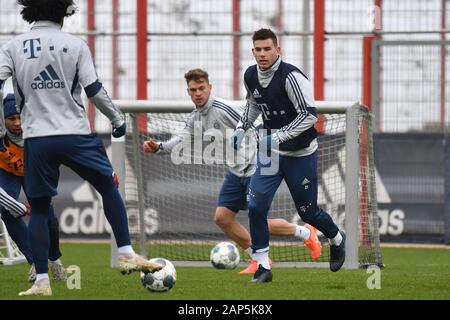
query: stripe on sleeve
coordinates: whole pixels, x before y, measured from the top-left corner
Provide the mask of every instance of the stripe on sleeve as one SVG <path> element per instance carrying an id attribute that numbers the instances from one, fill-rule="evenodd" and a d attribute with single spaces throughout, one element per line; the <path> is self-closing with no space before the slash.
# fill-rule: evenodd
<path id="1" fill-rule="evenodd" d="M 218 108 L 224 111 L 231 116 L 234 120 L 239 121 L 240 119 L 240 115 L 233 109 L 229 106 L 216 100 L 213 102 L 213 106 Z"/>
<path id="2" fill-rule="evenodd" d="M 290 73 L 287 78 L 290 84 L 296 98 L 301 109 L 300 112 L 307 112 L 306 107 L 307 109 L 307 104 L 305 99 L 302 93 L 299 85 L 295 77 Z"/>
<path id="3" fill-rule="evenodd" d="M 18 212 L 24 213 L 23 208 L 20 207 L 16 201 L 12 200 L 4 194 L 2 193 L 0 193 L 0 203 L 6 208 L 10 211 L 11 210 Z"/>
<path id="4" fill-rule="evenodd" d="M 299 116 L 292 122 L 286 127 L 281 131 L 284 132 L 291 131 L 297 128 L 304 120 L 307 116 L 306 114 L 299 114 Z"/>
<path id="5" fill-rule="evenodd" d="M 246 130 L 248 129 L 248 115 L 250 111 L 250 106 L 248 100 L 244 109 L 243 116 L 242 114 L 241 120 L 243 125 L 243 129 Z"/>

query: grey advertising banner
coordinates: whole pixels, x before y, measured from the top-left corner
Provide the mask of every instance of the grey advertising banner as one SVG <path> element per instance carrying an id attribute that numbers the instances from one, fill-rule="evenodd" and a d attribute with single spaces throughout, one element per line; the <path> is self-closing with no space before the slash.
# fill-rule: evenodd
<path id="1" fill-rule="evenodd" d="M 378 202 L 380 222 L 381 241 L 432 242 L 443 242 L 445 224 L 444 205 L 444 185 L 445 181 L 444 170 L 444 135 L 440 134 L 406 133 L 408 134 L 375 134 L 374 141 L 375 165 L 380 178 L 377 188 L 379 189 Z"/>

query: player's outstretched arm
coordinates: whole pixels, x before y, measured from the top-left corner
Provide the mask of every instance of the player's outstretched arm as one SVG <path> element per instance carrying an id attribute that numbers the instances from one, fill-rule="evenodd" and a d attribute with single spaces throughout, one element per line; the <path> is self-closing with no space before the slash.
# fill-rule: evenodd
<path id="1" fill-rule="evenodd" d="M 189 136 L 187 131 L 183 131 L 181 134 L 173 136 L 172 138 L 166 141 L 160 142 L 154 141 L 156 140 L 150 139 L 146 140 L 143 144 L 143 151 L 149 153 L 155 153 L 159 154 L 161 153 L 166 154 L 171 152 L 178 144 L 183 143 L 184 139 Z"/>
<path id="2" fill-rule="evenodd" d="M 17 201 L 6 193 L 1 187 L 0 189 L 0 204 L 7 210 L 16 218 L 20 218 L 26 215 L 27 211 L 27 209 L 25 205 Z"/>
<path id="3" fill-rule="evenodd" d="M 166 154 L 171 153 L 174 148 L 181 143 L 190 143 L 190 138 L 192 137 L 194 130 L 194 113 L 192 113 L 186 121 L 186 125 L 182 131 L 175 134 L 168 140 L 160 142 L 154 141 L 156 140 L 150 139 L 146 140 L 143 144 L 143 151 L 149 153 L 156 153 L 161 154 L 159 153 Z"/>
<path id="4" fill-rule="evenodd" d="M 143 144 L 143 151 L 147 153 L 155 153 L 159 151 L 161 146 L 161 143 L 159 143 L 151 139 L 147 139 Z"/>

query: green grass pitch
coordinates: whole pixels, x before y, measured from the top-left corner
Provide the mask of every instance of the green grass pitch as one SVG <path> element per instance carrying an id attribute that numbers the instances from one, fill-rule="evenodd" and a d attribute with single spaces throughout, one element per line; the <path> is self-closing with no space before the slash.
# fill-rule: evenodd
<path id="1" fill-rule="evenodd" d="M 123 276 L 116 270 L 109 268 L 109 244 L 82 244 L 66 243 L 62 245 L 63 259 L 65 266 L 76 265 L 81 268 L 81 289 L 69 290 L 65 283 L 52 283 L 53 295 L 50 299 L 98 299 L 105 300 L 114 299 L 181 300 L 246 300 L 349 299 L 450 299 L 450 249 L 382 248 L 383 259 L 386 267 L 381 270 L 381 289 L 367 289 L 367 281 L 370 276 L 364 269 L 356 270 L 341 270 L 334 274 L 327 269 L 273 268 L 274 278 L 272 283 L 256 285 L 249 282 L 251 276 L 237 274 L 242 268 L 231 270 L 217 270 L 212 267 L 177 267 L 178 280 L 171 292 L 159 293 L 150 293 L 140 285 L 139 273 Z M 0 265 L 0 299 L 45 299 L 17 297 L 17 293 L 29 288 L 30 284 L 26 280 L 29 265 L 22 264 L 14 266 Z"/>

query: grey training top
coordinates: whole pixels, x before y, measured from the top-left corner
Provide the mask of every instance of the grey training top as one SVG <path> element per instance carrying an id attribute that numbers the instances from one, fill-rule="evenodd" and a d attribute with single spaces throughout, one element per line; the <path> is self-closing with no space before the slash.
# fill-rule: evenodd
<path id="1" fill-rule="evenodd" d="M 3 83 L 7 78 L 12 77 L 15 94 L 18 108 L 21 114 L 23 138 L 27 138 L 58 135 L 83 135 L 91 133 L 87 113 L 80 96 L 83 87 L 88 97 L 104 115 L 108 117 L 113 126 L 118 127 L 124 123 L 124 115 L 111 101 L 98 78 L 88 46 L 82 39 L 61 31 L 61 25 L 48 21 L 39 21 L 34 24 L 29 32 L 15 37 L 6 43 L 0 50 L 0 118 L 3 119 L 3 96 L 2 89 Z"/>
<path id="2" fill-rule="evenodd" d="M 203 139 L 203 146 L 206 142 L 210 145 L 203 149 L 203 155 L 208 154 L 205 150 L 210 150 L 215 147 L 216 151 L 223 150 L 220 160 L 227 165 L 232 173 L 239 177 L 248 177 L 254 174 L 256 162 L 256 147 L 257 135 L 254 127 L 250 128 L 246 133 L 246 137 L 241 148 L 236 152 L 227 141 L 234 131 L 244 109 L 244 107 L 233 102 L 214 97 L 210 95 L 209 99 L 203 107 L 197 108 L 189 115 L 183 130 L 169 140 L 161 143 L 161 147 L 159 152 L 167 153 L 172 151 L 182 143 L 190 144 L 197 134 L 197 139 Z"/>

